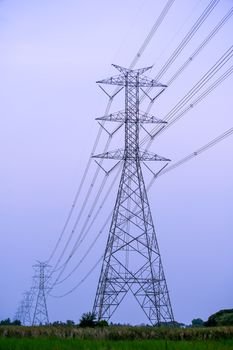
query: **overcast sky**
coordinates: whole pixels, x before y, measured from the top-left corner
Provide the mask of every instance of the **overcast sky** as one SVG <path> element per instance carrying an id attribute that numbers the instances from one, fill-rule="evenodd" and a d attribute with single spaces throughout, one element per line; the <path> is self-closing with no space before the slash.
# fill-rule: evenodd
<path id="1" fill-rule="evenodd" d="M 0 235 L 1 254 L 0 259 L 1 278 L 0 307 L 0 319 L 13 317 L 24 291 L 29 290 L 32 284 L 33 266 L 36 260 L 46 260 L 56 243 L 63 226 L 90 154 L 98 129 L 95 118 L 104 115 L 108 97 L 97 87 L 96 81 L 117 74 L 111 64 L 129 66 L 163 8 L 165 1 L 141 0 L 91 0 L 52 0 L 32 1 L 2 0 L 0 4 L 0 73 L 1 119 L 0 138 L 1 160 L 0 203 L 1 212 Z M 190 323 L 193 318 L 200 317 L 204 319 L 220 309 L 232 308 L 233 283 L 232 278 L 233 259 L 232 254 L 233 236 L 232 197 L 233 162 L 232 158 L 233 140 L 231 136 L 208 151 L 157 180 L 148 194 L 176 321 Z M 232 112 L 233 108 L 232 89 L 233 76 L 231 76 L 199 104 L 153 142 L 151 151 L 176 161 L 199 148 L 232 126 Z M 154 65 L 148 75 L 154 77 L 208 4 L 207 0 L 175 0 L 172 7 L 137 64 L 136 68 Z M 221 30 L 154 105 L 150 112 L 162 119 L 171 109 L 232 44 L 233 22 L 232 17 Z M 72 319 L 78 321 L 82 313 L 92 310 L 101 264 L 79 288 L 64 298 L 56 299 L 48 298 L 48 308 L 51 321 Z M 233 1 L 221 0 L 200 29 L 161 80 L 165 84 L 232 6 Z M 91 254 L 77 271 L 58 288 L 54 288 L 53 293 L 57 295 L 65 293 L 78 283 L 104 252 L 108 231 L 107 225 Z M 70 272 L 99 231 L 114 204 L 117 188 L 116 184 L 98 220 L 75 255 L 66 272 Z M 137 323 L 146 322 L 145 317 L 131 297 L 127 298 L 113 317 L 112 321 Z M 74 216 L 78 215 L 96 167 L 92 164 Z M 124 108 L 124 94 L 119 95 L 110 111 L 116 111 Z M 75 235 L 82 226 L 94 200 L 93 193 Z M 103 151 L 106 139 L 104 134 L 97 148 L 98 154 Z M 57 254 L 51 264 L 55 262 L 65 244 L 65 237 Z M 231 59 L 218 74 L 219 77 L 232 63 Z M 123 146 L 123 132 L 118 137 Z M 105 162 L 104 166 L 108 169 L 112 164 Z M 141 108 L 146 110 L 148 99 Z M 149 179 L 148 173 L 144 168 L 145 178 Z M 96 192 L 102 178 L 97 181 Z M 156 170 L 158 164 L 150 166 Z"/>

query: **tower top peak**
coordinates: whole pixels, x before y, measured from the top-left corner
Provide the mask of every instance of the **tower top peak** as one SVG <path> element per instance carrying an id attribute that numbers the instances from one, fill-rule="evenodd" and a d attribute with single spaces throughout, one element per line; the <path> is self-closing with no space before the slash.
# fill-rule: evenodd
<path id="1" fill-rule="evenodd" d="M 136 75 L 141 75 L 145 72 L 151 69 L 152 69 L 153 65 L 152 66 L 136 69 L 132 69 L 123 67 L 119 65 L 113 64 L 112 65 L 113 67 L 117 69 L 121 73 L 125 75 L 129 74 Z"/>

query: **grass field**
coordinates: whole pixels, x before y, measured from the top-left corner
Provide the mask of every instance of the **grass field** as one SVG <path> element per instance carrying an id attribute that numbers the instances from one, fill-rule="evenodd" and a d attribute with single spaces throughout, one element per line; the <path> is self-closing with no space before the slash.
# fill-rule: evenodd
<path id="1" fill-rule="evenodd" d="M 205 341 L 176 341 L 154 340 L 137 340 L 111 341 L 91 340 L 69 339 L 45 339 L 41 338 L 33 339 L 22 338 L 24 339 L 6 338 L 0 338 L 0 350 L 85 350 L 150 350 L 221 350 L 233 350 L 233 340 Z"/>
<path id="2" fill-rule="evenodd" d="M 233 350 L 233 327 L 196 328 L 180 329 L 176 328 L 154 327 L 142 327 L 112 326 L 101 328 L 90 328 L 42 326 L 43 327 L 0 326 L 0 350 L 89 350 L 148 350 L 146 349 L 155 350 Z"/>
<path id="3" fill-rule="evenodd" d="M 59 338 L 63 339 L 65 338 L 87 340 L 141 340 L 185 340 L 189 341 L 206 340 L 233 340 L 233 326 L 229 327 L 217 327 L 211 328 L 207 327 L 199 328 L 189 328 L 183 329 L 179 328 L 157 327 L 112 326 L 101 328 L 96 327 L 94 328 L 67 327 L 68 326 L 37 326 L 33 327 L 15 326 L 0 326 L 0 338 L 49 338 L 54 339 Z"/>

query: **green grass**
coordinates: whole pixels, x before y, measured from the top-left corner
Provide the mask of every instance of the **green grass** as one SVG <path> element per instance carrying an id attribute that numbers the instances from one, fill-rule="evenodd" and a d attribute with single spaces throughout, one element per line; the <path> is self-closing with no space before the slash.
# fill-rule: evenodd
<path id="1" fill-rule="evenodd" d="M 110 341 L 90 340 L 68 339 L 45 339 L 41 338 L 33 339 L 21 338 L 23 339 L 7 338 L 0 338 L 0 350 L 85 350 L 150 350 L 220 350 L 233 350 L 233 340 L 207 341 L 176 341 L 154 340 L 140 340 Z"/>
<path id="2" fill-rule="evenodd" d="M 148 327 L 112 326 L 101 328 L 84 328 L 61 326 L 56 327 L 54 326 L 30 327 L 16 326 L 0 326 L 0 338 L 24 338 L 37 339 L 39 338 L 62 339 L 97 340 L 102 341 L 141 340 L 156 340 L 179 341 L 201 341 L 210 340 L 214 341 L 225 340 L 233 340 L 233 327 L 196 328 L 180 329 L 176 328 L 156 327 Z"/>

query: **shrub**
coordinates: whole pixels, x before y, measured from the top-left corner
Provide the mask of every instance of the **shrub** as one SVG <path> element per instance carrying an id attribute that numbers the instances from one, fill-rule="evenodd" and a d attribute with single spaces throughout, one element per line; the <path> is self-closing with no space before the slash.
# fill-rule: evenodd
<path id="1" fill-rule="evenodd" d="M 208 327 L 221 326 L 228 326 L 233 325 L 233 309 L 224 309 L 226 310 L 221 310 L 210 316 L 206 322 L 203 324 Z"/>
<path id="2" fill-rule="evenodd" d="M 81 318 L 79 323 L 79 327 L 94 327 L 96 324 L 96 318 L 95 314 L 94 314 L 91 312 L 86 312 L 88 313 L 84 313 Z"/>
<path id="3" fill-rule="evenodd" d="M 96 325 L 98 327 L 102 327 L 100 328 L 105 327 L 109 326 L 107 321 L 105 320 L 101 320 L 97 322 Z"/>
<path id="4" fill-rule="evenodd" d="M 192 327 L 202 327 L 204 323 L 204 321 L 200 318 L 196 318 L 198 319 L 193 319 L 192 322 Z"/>

